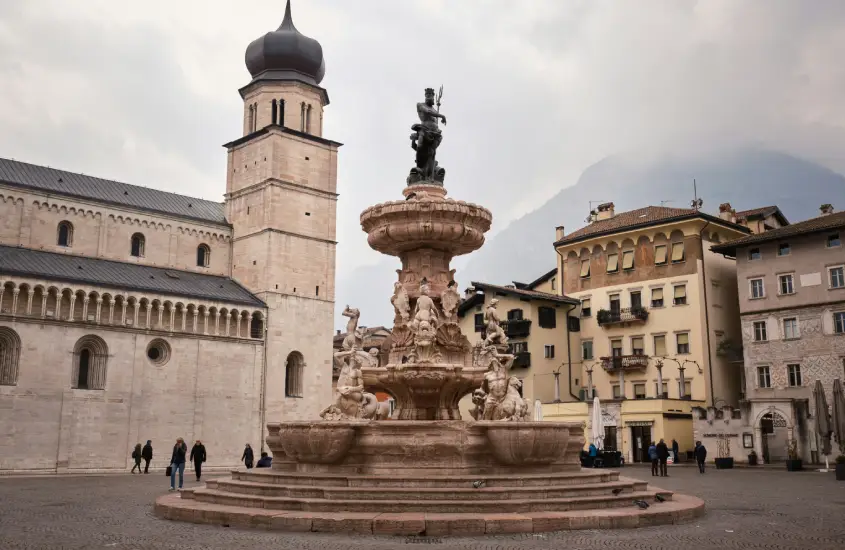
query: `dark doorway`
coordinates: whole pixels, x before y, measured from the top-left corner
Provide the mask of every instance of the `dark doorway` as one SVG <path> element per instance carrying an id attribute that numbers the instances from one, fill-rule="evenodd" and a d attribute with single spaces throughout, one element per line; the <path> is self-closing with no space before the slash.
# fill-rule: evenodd
<path id="1" fill-rule="evenodd" d="M 631 426 L 631 441 L 633 462 L 641 463 L 644 462 L 651 462 L 648 458 L 648 448 L 651 442 L 651 426 Z"/>
<path id="2" fill-rule="evenodd" d="M 88 376 L 90 364 L 90 358 L 91 352 L 87 349 L 83 349 L 80 353 L 79 360 L 79 364 L 77 384 L 77 389 L 88 389 Z"/>
<path id="3" fill-rule="evenodd" d="M 604 450 L 609 451 L 618 451 L 617 436 L 617 426 L 604 426 L 605 433 L 604 446 Z"/>

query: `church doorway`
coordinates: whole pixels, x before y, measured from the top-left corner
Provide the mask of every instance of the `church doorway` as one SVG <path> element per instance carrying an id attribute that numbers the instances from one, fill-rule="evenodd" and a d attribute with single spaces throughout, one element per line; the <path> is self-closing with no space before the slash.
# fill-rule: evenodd
<path id="1" fill-rule="evenodd" d="M 788 445 L 789 441 L 788 432 L 788 424 L 785 418 L 777 412 L 771 412 L 762 416 L 760 421 L 762 436 L 762 453 L 764 462 L 768 464 L 773 462 L 784 461 L 788 458 Z"/>

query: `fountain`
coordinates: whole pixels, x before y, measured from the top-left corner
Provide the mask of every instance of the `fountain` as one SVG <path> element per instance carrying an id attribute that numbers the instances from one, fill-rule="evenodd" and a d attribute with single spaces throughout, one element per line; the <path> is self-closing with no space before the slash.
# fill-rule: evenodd
<path id="1" fill-rule="evenodd" d="M 361 311 L 347 306 L 343 314 L 350 318 L 348 335 L 334 359 L 340 373 L 334 400 L 323 409 L 320 420 L 270 423 L 266 441 L 273 454 L 272 470 L 233 471 L 230 478 L 210 481 L 204 487 L 158 498 L 155 511 L 160 517 L 195 522 L 306 531 L 340 531 L 383 534 L 430 535 L 463 535 L 606 527 L 628 527 L 676 522 L 702 513 L 704 504 L 698 499 L 649 488 L 645 482 L 623 478 L 615 471 L 581 468 L 579 454 L 585 443 L 582 423 L 532 422 L 527 402 L 519 394 L 520 381 L 507 373 L 513 362 L 493 299 L 485 312 L 484 340 L 472 346 L 458 325 L 457 308 L 460 300 L 451 259 L 481 248 L 492 221 L 491 212 L 480 206 L 448 197 L 444 185 L 445 171 L 434 158 L 442 140 L 440 95 L 427 88 L 424 101 L 416 105 L 421 123 L 413 125 L 411 139 L 416 158 L 401 199 L 369 207 L 359 217 L 371 248 L 400 258 L 401 266 L 391 299 L 395 312 L 393 333 L 384 344 L 389 350 L 387 365 L 380 365 L 377 354 L 363 349 L 363 335 L 356 325 Z M 381 419 L 374 391 L 384 391 L 395 398 L 396 407 L 391 419 Z M 459 399 L 472 393 L 473 419 L 462 419 L 458 407 Z"/>

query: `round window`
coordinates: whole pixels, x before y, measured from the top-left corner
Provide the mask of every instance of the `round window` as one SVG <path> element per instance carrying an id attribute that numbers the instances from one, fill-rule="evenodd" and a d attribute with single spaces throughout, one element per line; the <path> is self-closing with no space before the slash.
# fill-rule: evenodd
<path id="1" fill-rule="evenodd" d="M 153 363 L 160 366 L 165 364 L 169 359 L 171 350 L 169 345 L 166 341 L 159 339 L 155 339 L 149 343 L 146 352 L 148 359 Z"/>

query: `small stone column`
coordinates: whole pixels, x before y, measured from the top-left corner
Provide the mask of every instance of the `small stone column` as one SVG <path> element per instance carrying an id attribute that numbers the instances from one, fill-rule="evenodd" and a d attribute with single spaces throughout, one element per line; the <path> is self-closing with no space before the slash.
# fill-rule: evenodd
<path id="1" fill-rule="evenodd" d="M 684 374 L 685 368 L 683 367 L 679 367 L 679 395 L 682 400 L 685 396 L 685 378 Z"/>
<path id="2" fill-rule="evenodd" d="M 125 296 L 121 304 L 121 320 L 120 324 L 121 326 L 125 326 L 126 322 L 126 318 L 127 302 L 125 298 Z"/>
<path id="3" fill-rule="evenodd" d="M 18 297 L 20 292 L 20 288 L 16 288 L 14 289 L 13 290 L 13 296 L 11 314 L 14 316 L 18 315 L 17 314 L 17 309 Z"/>
<path id="4" fill-rule="evenodd" d="M 152 305 L 149 301 L 145 306 L 146 320 L 145 328 L 149 329 L 151 328 L 151 318 Z"/>
<path id="5" fill-rule="evenodd" d="M 228 338 L 229 334 L 229 331 L 231 319 L 232 315 L 229 312 L 226 316 L 225 329 L 225 334 Z"/>
<path id="6" fill-rule="evenodd" d="M 103 299 L 102 297 L 98 297 L 96 300 L 95 323 L 99 324 L 101 320 L 101 311 L 102 307 Z"/>
<path id="7" fill-rule="evenodd" d="M 69 311 L 68 320 L 73 322 L 74 318 L 74 310 L 76 297 L 75 293 L 70 296 L 69 302 L 70 308 L 69 306 Z"/>
<path id="8" fill-rule="evenodd" d="M 133 322 L 133 327 L 137 327 L 138 325 L 138 320 L 140 307 L 140 303 L 136 300 L 134 305 Z"/>
<path id="9" fill-rule="evenodd" d="M 29 289 L 28 292 L 28 296 L 26 310 L 26 315 L 31 315 L 32 313 L 32 308 L 33 298 L 35 293 L 35 289 Z"/>
<path id="10" fill-rule="evenodd" d="M 46 318 L 47 304 L 47 300 L 49 296 L 49 291 L 42 293 L 41 317 L 42 318 Z"/>
<path id="11" fill-rule="evenodd" d="M 163 304 L 159 303 L 156 307 L 157 312 L 158 316 L 158 329 L 161 330 L 162 328 L 163 314 L 164 308 Z"/>
<path id="12" fill-rule="evenodd" d="M 241 336 L 241 317 L 240 313 L 234 317 L 236 325 L 236 337 L 240 338 Z"/>
<path id="13" fill-rule="evenodd" d="M 663 390 L 663 383 L 662 364 L 658 363 L 656 367 L 657 369 L 657 397 L 661 399 L 665 398 Z"/>
<path id="14" fill-rule="evenodd" d="M 183 332 L 185 332 L 186 328 L 186 321 L 187 311 L 188 310 L 183 307 L 182 311 L 181 330 Z"/>
<path id="15" fill-rule="evenodd" d="M 87 315 L 90 298 L 86 295 L 83 299 L 82 321 L 85 322 L 89 321 L 88 320 L 88 316 Z"/>
<path id="16" fill-rule="evenodd" d="M 175 325 L 174 327 L 175 319 L 175 310 L 171 305 L 170 316 L 170 320 L 169 329 L 171 332 L 175 332 Z"/>
<path id="17" fill-rule="evenodd" d="M 215 335 L 219 335 L 219 329 L 221 313 L 218 309 L 215 313 L 215 320 L 214 333 Z"/>
<path id="18" fill-rule="evenodd" d="M 111 326 L 114 322 L 114 310 L 116 302 L 114 297 L 110 297 L 109 304 L 109 317 L 108 322 Z"/>
<path id="19" fill-rule="evenodd" d="M 624 368 L 620 367 L 619 371 L 620 393 L 620 398 L 624 400 L 626 397 L 625 393 L 626 395 L 624 376 Z"/>
<path id="20" fill-rule="evenodd" d="M 197 332 L 197 322 L 199 311 L 196 309 L 194 309 L 193 314 L 193 319 L 192 332 L 195 333 Z"/>
<path id="21" fill-rule="evenodd" d="M 207 308 L 204 312 L 204 329 L 203 334 L 208 335 L 209 329 L 208 325 L 210 313 Z"/>

